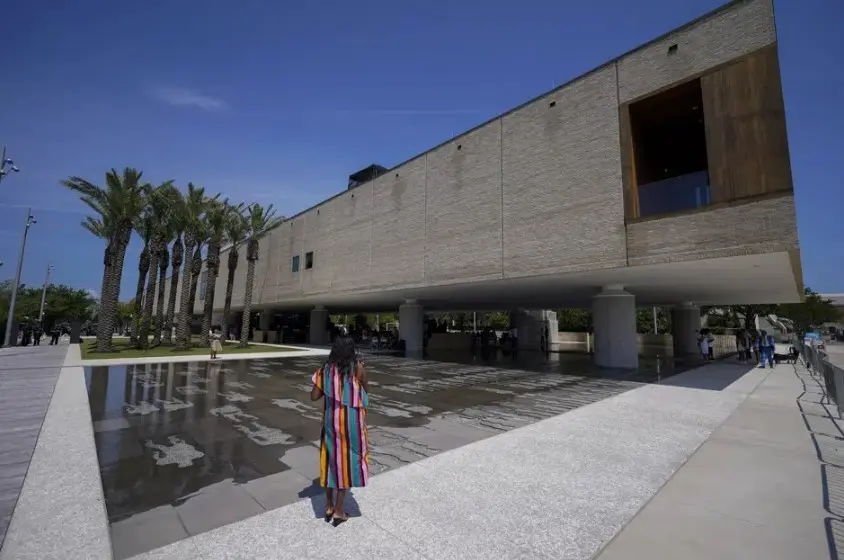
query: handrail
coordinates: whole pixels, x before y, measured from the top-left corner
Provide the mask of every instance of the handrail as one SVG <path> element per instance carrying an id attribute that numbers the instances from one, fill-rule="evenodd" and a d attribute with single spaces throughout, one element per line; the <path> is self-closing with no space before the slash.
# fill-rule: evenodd
<path id="1" fill-rule="evenodd" d="M 844 371 L 830 362 L 827 354 L 823 349 L 817 346 L 797 342 L 795 346 L 799 349 L 802 360 L 813 376 L 818 376 L 825 390 L 825 398 L 837 407 L 839 419 L 841 419 L 844 411 Z"/>

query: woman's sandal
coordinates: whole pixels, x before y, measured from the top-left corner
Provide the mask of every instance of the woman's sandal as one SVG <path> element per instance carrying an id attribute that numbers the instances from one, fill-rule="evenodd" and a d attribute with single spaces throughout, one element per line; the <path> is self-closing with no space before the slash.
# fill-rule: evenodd
<path id="1" fill-rule="evenodd" d="M 324 518 L 325 522 L 330 522 L 334 516 L 336 511 L 332 508 L 326 508 Z"/>
<path id="2" fill-rule="evenodd" d="M 339 513 L 334 511 L 334 516 L 333 523 L 335 527 L 336 527 L 345 522 L 349 520 L 349 515 L 345 512 Z"/>

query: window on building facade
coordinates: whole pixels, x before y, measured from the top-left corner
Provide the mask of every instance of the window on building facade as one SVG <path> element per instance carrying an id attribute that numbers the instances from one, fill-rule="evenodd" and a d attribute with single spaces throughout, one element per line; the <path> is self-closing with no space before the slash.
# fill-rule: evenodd
<path id="1" fill-rule="evenodd" d="M 638 208 L 637 217 L 679 213 L 710 204 L 708 164 L 702 95 L 700 80 L 696 79 L 633 104 L 629 107 Z"/>
<path id="2" fill-rule="evenodd" d="M 308 269 L 312 269 L 314 265 L 314 256 L 313 252 L 307 252 L 305 255 L 305 268 Z"/>
<path id="3" fill-rule="evenodd" d="M 293 273 L 295 273 L 299 272 L 300 266 L 300 259 L 299 255 L 297 255 L 292 258 L 292 265 L 291 269 Z"/>
<path id="4" fill-rule="evenodd" d="M 200 277 L 198 289 L 198 294 L 199 300 L 204 300 L 207 286 L 207 270 L 203 270 Z"/>

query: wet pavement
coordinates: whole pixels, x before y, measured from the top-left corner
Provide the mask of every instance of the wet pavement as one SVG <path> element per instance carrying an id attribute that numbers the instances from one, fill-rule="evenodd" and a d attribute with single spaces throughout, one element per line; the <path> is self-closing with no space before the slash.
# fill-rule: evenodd
<path id="1" fill-rule="evenodd" d="M 321 493 L 317 487 L 321 402 L 309 402 L 310 377 L 323 360 L 317 357 L 218 362 L 153 364 L 85 368 L 98 457 L 116 559 L 124 558 Z M 640 374 L 627 379 L 598 377 L 590 370 L 591 377 L 561 374 L 559 366 L 529 370 L 479 364 L 463 364 L 382 356 L 366 357 L 372 395 L 367 414 L 371 449 L 370 468 L 376 474 L 633 389 L 653 376 Z"/>
<path id="2" fill-rule="evenodd" d="M 0 546 L 1 548 L 24 481 L 42 424 L 68 348 L 66 344 L 55 346 L 12 347 L 0 350 L 0 503 Z"/>

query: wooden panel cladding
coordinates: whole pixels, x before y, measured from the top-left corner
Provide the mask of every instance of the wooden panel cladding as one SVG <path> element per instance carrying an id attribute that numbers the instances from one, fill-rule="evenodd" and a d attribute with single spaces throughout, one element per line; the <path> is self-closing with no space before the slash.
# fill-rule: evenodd
<path id="1" fill-rule="evenodd" d="M 638 216 L 638 194 L 635 161 L 635 154 L 632 131 L 629 105 L 620 106 L 619 123 L 622 179 L 625 217 L 626 222 L 634 221 Z"/>
<path id="2" fill-rule="evenodd" d="M 776 45 L 772 45 L 734 63 L 701 78 L 710 180 L 711 199 L 713 204 L 793 191 L 782 90 Z"/>

